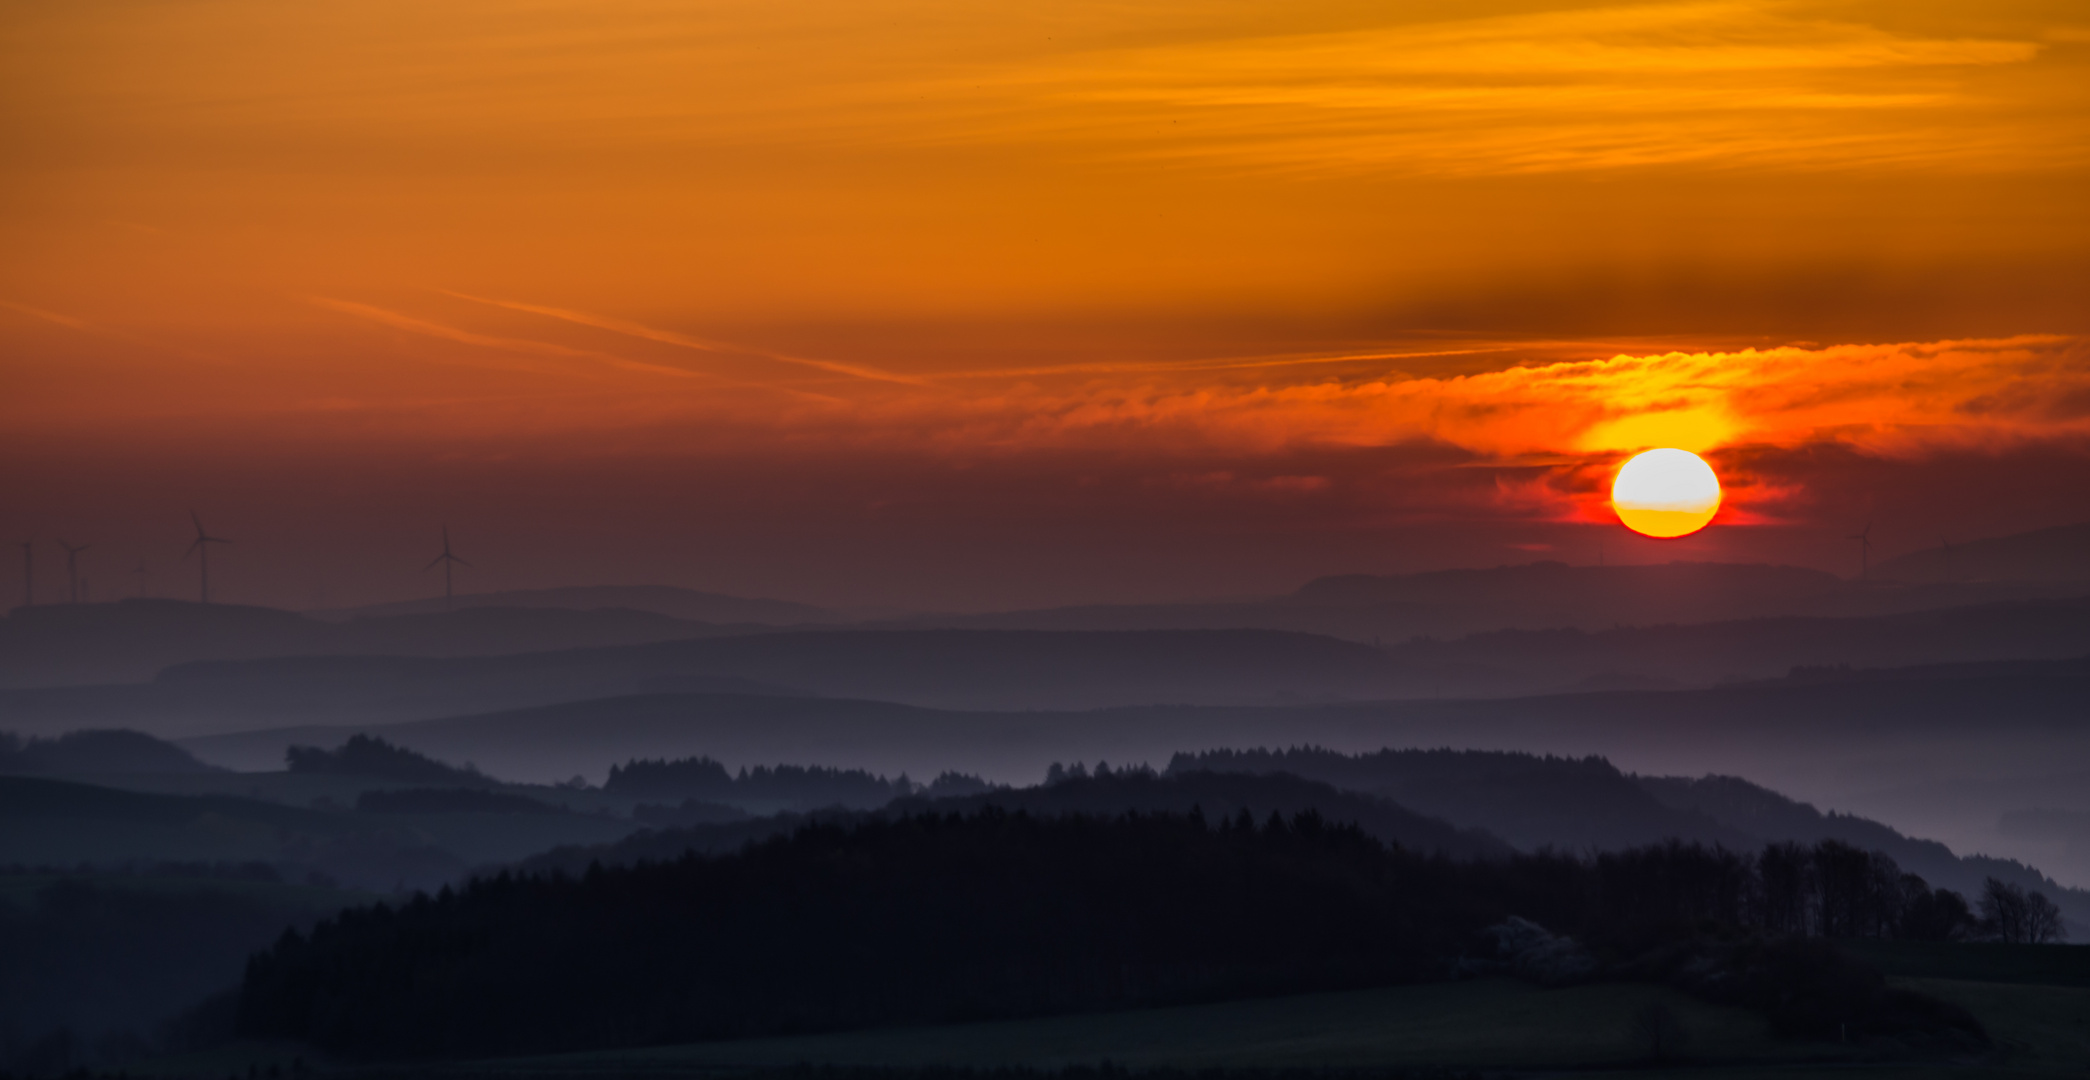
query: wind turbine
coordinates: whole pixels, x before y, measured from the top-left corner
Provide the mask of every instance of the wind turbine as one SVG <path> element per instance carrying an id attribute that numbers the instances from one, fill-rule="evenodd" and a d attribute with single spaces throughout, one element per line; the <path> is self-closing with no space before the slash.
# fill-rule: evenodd
<path id="1" fill-rule="evenodd" d="M 1872 523 L 1868 522 L 1861 533 L 1852 535 L 1846 538 L 1858 542 L 1861 549 L 1861 580 L 1869 579 L 1869 552 L 1870 546 L 1869 535 Z"/>
<path id="2" fill-rule="evenodd" d="M 60 538 L 57 543 L 66 552 L 67 574 L 69 589 L 69 603 L 79 603 L 80 584 L 78 576 L 77 558 L 79 554 L 91 548 L 92 544 L 74 545 Z"/>
<path id="3" fill-rule="evenodd" d="M 446 609 L 451 606 L 453 594 L 453 564 L 470 565 L 467 561 L 455 556 L 452 552 L 446 524 L 442 529 L 443 551 L 424 568 L 424 573 L 438 565 L 444 568 L 445 595 Z"/>
<path id="4" fill-rule="evenodd" d="M 191 516 L 196 532 L 196 538 L 184 556 L 184 561 L 192 554 L 200 554 L 201 603 L 209 604 L 208 573 L 208 552 L 210 543 L 229 544 L 232 540 L 211 536 L 207 533 L 198 516 L 191 510 Z"/>

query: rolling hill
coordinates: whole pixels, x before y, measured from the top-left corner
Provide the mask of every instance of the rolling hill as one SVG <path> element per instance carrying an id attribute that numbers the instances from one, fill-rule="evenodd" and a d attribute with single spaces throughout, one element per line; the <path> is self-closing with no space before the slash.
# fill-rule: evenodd
<path id="1" fill-rule="evenodd" d="M 44 687 L 94 683 L 127 683 L 150 679 L 169 666 L 202 661 L 306 656 L 377 655 L 412 657 L 466 657 L 568 648 L 616 646 L 762 631 L 756 624 L 725 625 L 691 621 L 640 610 L 478 607 L 326 621 L 276 609 L 167 600 L 135 599 L 103 604 L 64 604 L 16 608 L 0 621 L 0 687 Z"/>
<path id="2" fill-rule="evenodd" d="M 474 711 L 623 695 L 670 692 L 751 693 L 794 691 L 803 695 L 839 695 L 959 708 L 1081 708 L 1149 702 L 1213 703 L 1371 699 L 1412 693 L 1422 682 L 1377 649 L 1324 637 L 1256 630 L 1087 633 L 838 630 L 782 633 L 490 657 L 311 657 L 194 663 L 167 668 L 151 684 L 0 691 L 0 707 L 18 731 L 45 732 L 88 726 L 122 726 L 167 735 L 188 735 L 284 723 L 384 723 Z"/>
<path id="3" fill-rule="evenodd" d="M 1549 562 L 1389 576 L 1347 575 L 1316 579 L 1287 596 L 1229 602 L 1090 606 L 953 616 L 916 616 L 891 626 L 1080 631 L 1258 627 L 1319 634 L 1390 645 L 1416 638 L 1454 638 L 1500 630 L 1595 632 L 1620 627 L 1711 623 L 1780 618 L 1861 618 L 1918 611 L 2077 595 L 2087 589 L 2082 579 L 1925 582 L 1853 581 L 1812 569 L 1758 564 L 1684 563 L 1611 566 L 1578 566 Z"/>
<path id="4" fill-rule="evenodd" d="M 616 609 L 649 613 L 684 621 L 785 626 L 839 622 L 842 616 L 830 610 L 794 602 L 736 596 L 667 586 L 634 585 L 626 586 L 579 586 L 462 594 L 449 600 L 429 598 L 349 608 L 315 610 L 305 614 L 325 621 L 462 611 L 476 608 L 585 610 Z"/>
<path id="5" fill-rule="evenodd" d="M 1981 539 L 1960 543 L 1943 542 L 1886 560 L 1875 569 L 1881 579 L 1927 583 L 2062 581 L 2090 582 L 2090 521 L 2002 537 Z"/>

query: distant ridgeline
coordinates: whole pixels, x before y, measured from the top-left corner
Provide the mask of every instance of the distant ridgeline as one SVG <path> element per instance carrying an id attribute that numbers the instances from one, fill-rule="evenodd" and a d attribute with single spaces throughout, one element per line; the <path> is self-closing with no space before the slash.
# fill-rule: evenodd
<path id="1" fill-rule="evenodd" d="M 1768 1014 L 1777 1030 L 1800 1036 L 1947 1038 L 1970 1050 L 1988 1040 L 1963 1010 L 1887 986 L 1879 973 L 1824 940 L 1772 934 L 1791 917 L 1775 861 L 1679 843 L 1582 858 L 1550 853 L 1461 861 L 1386 847 L 1355 826 L 1331 824 L 1318 813 L 1209 821 L 1201 814 L 1042 817 L 990 808 L 975 813 L 863 818 L 855 827 L 818 823 L 725 856 L 593 867 L 581 876 L 502 874 L 401 905 L 352 909 L 254 957 L 241 991 L 238 1027 L 246 1037 L 301 1040 L 349 1058 L 522 1054 L 1149 1006 L 1446 980 L 1465 972 L 1514 971 L 1552 983 L 1602 977 L 1653 981 Z M 1822 869 L 1828 930 L 1930 937 L 1958 933 L 1966 910 L 1857 851 L 1824 846 L 1806 854 Z"/>
<path id="2" fill-rule="evenodd" d="M 10 732 L 0 732 L 0 775 L 73 776 L 161 773 L 202 773 L 223 771 L 202 763 L 180 747 L 139 732 L 124 730 L 86 730 L 67 733 L 53 738 L 23 738 Z"/>
<path id="3" fill-rule="evenodd" d="M 890 780 L 864 770 L 790 765 L 742 767 L 736 775 L 709 756 L 674 760 L 637 760 L 611 768 L 603 790 L 615 796 L 672 805 L 689 803 L 759 810 L 807 810 L 834 807 L 868 809 L 880 807 L 897 798 L 924 792 L 934 797 L 971 794 L 991 790 L 992 786 L 974 776 L 946 772 L 929 785 L 917 785 L 904 774 Z"/>
<path id="4" fill-rule="evenodd" d="M 291 746 L 286 752 L 287 770 L 297 773 L 354 776 L 407 782 L 475 786 L 491 786 L 499 783 L 469 766 L 459 768 L 366 734 L 357 734 L 349 738 L 343 746 L 333 751 L 307 746 Z"/>
<path id="5" fill-rule="evenodd" d="M 1283 750 L 1220 750 L 1175 756 L 1166 770 L 1171 777 L 1205 772 L 1306 777 L 1346 791 L 1372 794 L 1416 811 L 1487 831 L 1522 850 L 1611 850 L 1678 839 L 1749 851 L 1779 840 L 1811 844 L 1832 840 L 1886 857 L 1933 883 L 1973 897 L 1982 893 L 1988 878 L 2057 897 L 2067 917 L 2090 927 L 2090 892 L 2061 887 L 2036 869 L 2015 861 L 1984 856 L 1959 856 L 1939 842 L 1908 837 L 1881 823 L 1853 816 L 1828 813 L 1735 777 L 1680 778 L 1629 775 L 1600 757 L 1574 759 L 1501 751 L 1392 749 L 1352 755 L 1314 747 Z"/>

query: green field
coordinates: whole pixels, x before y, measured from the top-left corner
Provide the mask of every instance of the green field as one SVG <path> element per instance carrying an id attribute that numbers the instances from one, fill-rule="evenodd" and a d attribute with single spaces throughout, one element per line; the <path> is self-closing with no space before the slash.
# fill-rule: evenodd
<path id="1" fill-rule="evenodd" d="M 1843 943 L 1845 948 L 1857 954 L 1889 977 L 1920 978 L 2090 988 L 2090 945 L 2018 945 L 1977 942 L 1925 942 L 1877 940 L 1856 940 Z"/>
<path id="2" fill-rule="evenodd" d="M 1505 978 L 1013 1021 L 886 1029 L 521 1058 L 321 1070 L 389 1080 L 412 1077 L 477 1078 L 756 1076 L 802 1065 L 904 1071 L 928 1068 L 1052 1070 L 1109 1063 L 1129 1069 L 1473 1069 L 1485 1074 L 1574 1072 L 1575 1076 L 1777 1078 L 1876 1076 L 1947 1078 L 2090 1075 L 2090 988 L 2064 984 L 2090 949 L 1887 944 L 1860 948 L 1883 967 L 1896 970 L 1891 983 L 1961 1004 L 1975 1013 L 1996 1040 L 1995 1050 L 1964 1060 L 1927 1059 L 1897 1043 L 1806 1042 L 1777 1038 L 1758 1014 L 1709 1004 L 1660 986 L 1610 982 L 1552 990 Z M 248 1047 L 133 1072 L 215 1074 L 290 1062 L 295 1049 Z M 1656 1062 L 1632 1023 L 1637 1012 L 1657 1002 L 1671 1010 L 1688 1036 L 1679 1057 Z"/>
<path id="3" fill-rule="evenodd" d="M 1652 1002 L 1669 1006 L 1688 1032 L 1688 1055 L 1726 1062 L 1788 1063 L 1804 1059 L 1856 1060 L 1865 1054 L 1860 1048 L 1789 1043 L 1773 1039 L 1760 1016 L 1707 1004 L 1661 987 L 1608 983 L 1552 991 L 1505 978 L 1463 982 L 1016 1021 L 865 1031 L 458 1064 L 454 1071 L 518 1076 L 659 1074 L 770 1069 L 804 1063 L 882 1068 L 1013 1066 L 1046 1069 L 1110 1062 L 1131 1068 L 1454 1066 L 1522 1070 L 1636 1065 L 1649 1059 L 1647 1048 L 1631 1031 L 1634 1013 Z"/>

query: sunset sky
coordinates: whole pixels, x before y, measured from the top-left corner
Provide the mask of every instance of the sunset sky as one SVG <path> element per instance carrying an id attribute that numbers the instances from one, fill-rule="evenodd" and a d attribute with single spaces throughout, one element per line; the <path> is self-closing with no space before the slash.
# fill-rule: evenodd
<path id="1" fill-rule="evenodd" d="M 1313 575 L 1527 561 L 1774 560 L 1855 573 L 1853 534 L 1871 521 L 1878 555 L 2090 518 L 2090 20 L 2081 2 L 1707 3 L 1094 2 L 1013 5 L 945 0 L 455 0 L 296 5 L 255 0 L 75 0 L 0 13 L 0 539 L 39 541 L 40 590 L 55 596 L 58 538 L 90 544 L 96 598 L 148 591 L 192 596 L 188 510 L 236 543 L 212 556 L 221 599 L 302 607 L 425 596 L 445 522 L 466 559 L 460 589 L 647 581 L 840 605 L 976 608 L 1244 595 L 1291 589 Z M 1676 542 L 1635 539 L 1608 515 L 1609 476 L 1634 450 L 1693 449 L 1719 469 L 1728 498 L 1713 527 Z"/>

